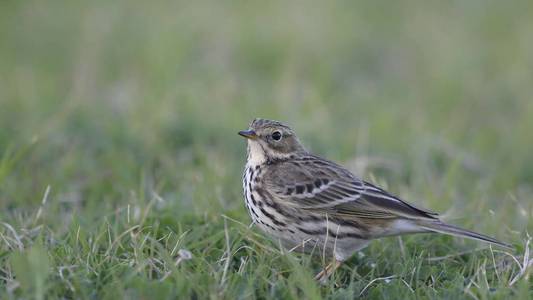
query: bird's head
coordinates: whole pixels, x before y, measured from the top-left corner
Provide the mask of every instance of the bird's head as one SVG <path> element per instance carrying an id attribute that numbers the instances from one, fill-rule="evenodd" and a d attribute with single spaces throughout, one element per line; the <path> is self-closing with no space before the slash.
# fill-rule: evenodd
<path id="1" fill-rule="evenodd" d="M 240 131 L 238 134 L 248 139 L 248 163 L 255 165 L 261 164 L 270 161 L 283 160 L 301 153 L 305 153 L 305 149 L 301 144 L 291 128 L 277 121 L 262 119 L 254 119 L 251 123 L 248 130 Z"/>

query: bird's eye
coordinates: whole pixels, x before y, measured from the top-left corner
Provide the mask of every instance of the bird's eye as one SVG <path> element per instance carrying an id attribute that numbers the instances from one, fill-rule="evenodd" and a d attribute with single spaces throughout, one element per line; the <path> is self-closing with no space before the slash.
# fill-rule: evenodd
<path id="1" fill-rule="evenodd" d="M 282 136 L 281 132 L 279 131 L 274 131 L 272 134 L 272 139 L 273 139 L 277 141 L 281 140 Z"/>

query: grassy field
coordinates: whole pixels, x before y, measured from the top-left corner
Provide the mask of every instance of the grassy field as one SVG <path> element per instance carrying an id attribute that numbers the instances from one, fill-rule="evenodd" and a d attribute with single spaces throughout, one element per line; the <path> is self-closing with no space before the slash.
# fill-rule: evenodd
<path id="1" fill-rule="evenodd" d="M 532 1 L 375 1 L 310 2 L 262 1 L 192 1 L 185 3 L 166 1 L 0 1 L 0 299 L 98 299 L 137 298 L 246 299 L 250 298 L 347 299 L 359 297 L 397 299 L 417 298 L 532 299 L 533 293 L 528 237 L 533 230 L 533 7 Z M 241 174 L 245 160 L 245 142 L 235 133 L 256 117 L 275 118 L 291 125 L 311 151 L 348 166 L 352 171 L 414 203 L 442 213 L 445 220 L 514 244 L 517 250 L 507 253 L 483 244 L 444 236 L 417 235 L 376 241 L 345 264 L 326 286 L 317 285 L 312 279 L 323 263 L 308 256 L 287 252 L 252 227 L 241 196 Z"/>

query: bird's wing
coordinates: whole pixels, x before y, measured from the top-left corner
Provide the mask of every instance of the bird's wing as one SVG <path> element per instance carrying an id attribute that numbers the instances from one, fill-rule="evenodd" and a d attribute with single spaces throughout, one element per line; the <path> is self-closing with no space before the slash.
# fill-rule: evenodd
<path id="1" fill-rule="evenodd" d="M 380 188 L 359 179 L 342 167 L 334 163 L 315 156 L 309 156 L 304 158 L 278 163 L 275 168 L 269 168 L 265 174 L 264 178 L 267 189 L 272 192 L 275 198 L 287 205 L 306 210 L 322 211 L 331 215 L 346 217 L 373 218 L 388 219 L 401 217 L 411 219 L 437 219 L 436 213 L 418 208 L 385 191 Z"/>

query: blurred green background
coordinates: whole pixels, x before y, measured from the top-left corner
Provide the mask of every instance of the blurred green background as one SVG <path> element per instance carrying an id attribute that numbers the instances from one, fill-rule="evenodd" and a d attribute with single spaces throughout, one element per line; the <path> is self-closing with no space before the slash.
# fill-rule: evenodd
<path id="1" fill-rule="evenodd" d="M 445 214 L 449 221 L 520 244 L 527 229 L 533 230 L 533 140 L 533 1 L 386 1 L 44 1 L 0 1 L 0 218 L 22 236 L 36 227 L 39 238 L 29 235 L 21 241 L 28 247 L 41 238 L 38 254 L 48 253 L 51 266 L 60 267 L 62 259 L 69 260 L 49 239 L 68 244 L 71 232 L 83 227 L 87 236 L 99 236 L 105 223 L 121 233 L 145 212 L 150 225 L 164 223 L 178 234 L 208 225 L 207 236 L 219 234 L 224 213 L 246 224 L 250 223 L 241 198 L 241 174 L 245 161 L 245 142 L 235 133 L 256 117 L 277 119 L 291 125 L 311 151 L 349 166 L 354 171 L 417 204 Z M 10 290 L 13 246 L 6 242 L 0 249 L 3 284 L 8 296 L 20 296 L 40 289 L 19 287 Z M 88 276 L 74 292 L 48 276 L 45 291 L 93 297 L 89 290 L 95 286 L 97 298 L 114 280 L 97 285 Z M 200 250 L 205 246 L 182 240 L 180 246 L 204 258 L 207 265 L 216 261 Z M 198 284 L 173 292 L 207 296 Z M 180 270 L 188 280 L 207 269 Z M 50 189 L 45 205 L 40 205 L 48 185 Z M 11 231 L 4 225 L 0 230 L 7 237 Z"/>

